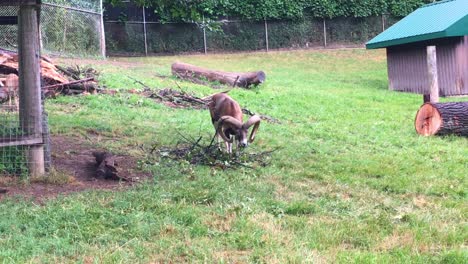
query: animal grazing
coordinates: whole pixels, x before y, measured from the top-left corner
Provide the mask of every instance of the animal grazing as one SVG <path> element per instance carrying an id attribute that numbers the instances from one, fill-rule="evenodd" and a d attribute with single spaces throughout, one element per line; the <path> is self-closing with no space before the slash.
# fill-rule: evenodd
<path id="1" fill-rule="evenodd" d="M 4 85 L 0 85 L 0 101 L 3 103 L 7 102 L 7 105 L 2 107 L 3 108 L 10 111 L 14 111 L 14 110 L 18 111 L 19 106 L 18 97 L 18 95 L 19 77 L 15 74 L 9 74 L 4 80 L 5 84 Z"/>
<path id="2" fill-rule="evenodd" d="M 219 144 L 220 142 L 220 136 L 225 142 L 227 153 L 232 153 L 232 144 L 235 139 L 237 151 L 240 148 L 244 148 L 254 141 L 256 133 L 259 127 L 261 119 L 258 115 L 251 116 L 244 124 L 243 121 L 243 115 L 241 107 L 238 103 L 225 93 L 219 93 L 213 95 L 209 104 L 208 105 L 212 121 L 215 128 Z M 254 126 L 249 137 L 248 135 L 248 131 L 251 126 Z"/>

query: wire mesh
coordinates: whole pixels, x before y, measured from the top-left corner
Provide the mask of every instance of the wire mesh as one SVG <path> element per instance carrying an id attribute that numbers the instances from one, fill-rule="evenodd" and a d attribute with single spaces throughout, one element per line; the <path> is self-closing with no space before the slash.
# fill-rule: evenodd
<path id="1" fill-rule="evenodd" d="M 42 0 L 43 5 L 44 4 L 54 4 L 64 6 L 71 8 L 83 9 L 84 10 L 96 12 L 98 13 L 101 12 L 100 1 L 98 0 L 72 0 L 74 1 L 66 0 Z"/>
<path id="2" fill-rule="evenodd" d="M 168 22 L 164 23 L 156 22 L 158 18 L 147 9 L 135 6 L 129 2 L 122 7 L 111 7 L 105 13 L 106 48 L 109 55 L 135 55 L 154 54 L 181 53 L 196 53 L 203 52 L 205 44 L 208 52 L 250 51 L 263 50 L 267 49 L 267 39 L 269 49 L 289 49 L 322 47 L 326 44 L 330 47 L 361 46 L 400 19 L 387 15 L 358 18 L 349 18 L 341 17 L 325 20 L 325 29 L 323 19 L 307 17 L 302 20 L 273 20 L 263 21 L 227 20 L 215 21 L 221 27 L 212 27 L 206 29 L 206 43 L 204 39 L 203 27 L 196 23 L 176 23 Z M 146 24 L 143 20 L 143 10 L 145 12 Z M 145 49 L 145 23 L 146 25 L 146 51 Z"/>
<path id="3" fill-rule="evenodd" d="M 206 37 L 207 39 L 207 47 L 208 51 L 220 52 L 223 51 L 248 51 L 266 49 L 265 28 L 264 22 L 246 21 L 227 21 L 222 23 L 221 30 L 211 31 L 207 31 Z"/>
<path id="4" fill-rule="evenodd" d="M 41 40 L 43 51 L 48 54 L 64 55 L 91 56 L 99 56 L 101 53 L 100 35 L 101 29 L 101 16 L 96 13 L 90 13 L 85 10 L 82 11 L 54 5 L 43 4 L 41 10 Z"/>
<path id="5" fill-rule="evenodd" d="M 157 23 L 151 23 L 146 25 L 147 31 L 148 52 L 153 53 L 172 53 L 195 52 L 201 52 L 204 50 L 203 37 L 203 31 L 196 24 L 182 23 L 169 23 L 165 24 Z"/>
<path id="6" fill-rule="evenodd" d="M 0 177 L 5 176 L 28 176 L 28 169 L 30 162 L 27 155 L 28 148 L 30 147 L 26 144 L 17 144 L 22 141 L 24 142 L 28 139 L 33 138 L 27 128 L 21 126 L 21 121 L 17 110 L 12 110 L 7 104 L 3 103 L 0 107 L 0 144 L 4 144 L 6 145 L 0 148 Z"/>
<path id="7" fill-rule="evenodd" d="M 38 144 L 42 143 L 44 136 L 49 136 L 37 131 L 37 124 L 42 124 L 42 129 L 47 132 L 47 115 L 41 115 L 37 116 L 28 112 L 30 107 L 25 107 L 24 103 L 34 100 L 40 100 L 41 98 L 32 98 L 41 95 L 39 93 L 30 95 L 21 103 L 19 98 L 22 93 L 19 89 L 18 66 L 19 63 L 17 55 L 18 45 L 18 24 L 13 25 L 0 25 L 0 57 L 1 61 L 0 66 L 0 177 L 9 176 L 22 176 L 27 177 L 29 173 L 29 169 L 33 162 L 28 156 L 29 151 L 32 145 Z M 17 17 L 19 10 L 19 6 L 3 6 L 0 10 L 0 16 Z M 46 164 L 50 165 L 50 153 L 44 153 L 48 160 L 44 160 Z"/>
<path id="8" fill-rule="evenodd" d="M 321 46 L 324 44 L 323 25 L 323 21 L 311 18 L 307 18 L 299 21 L 286 21 L 282 20 L 274 21 L 267 21 L 269 40 L 269 48 L 275 49 L 286 48 L 304 48 Z"/>
<path id="9" fill-rule="evenodd" d="M 104 20 L 107 21 L 123 22 L 134 21 L 142 22 L 143 18 L 142 7 L 138 7 L 132 0 L 127 2 L 122 2 L 117 5 L 113 5 L 109 3 L 105 4 L 103 8 L 107 11 L 104 13 Z M 156 20 L 149 19 L 156 14 L 153 9 L 146 8 L 146 21 L 158 21 Z"/>
<path id="10" fill-rule="evenodd" d="M 30 112 L 30 107 L 23 106 L 19 101 L 19 84 L 17 75 L 12 73 L 1 78 L 0 97 L 0 176 L 9 176 L 16 175 L 27 176 L 29 165 L 33 163 L 29 161 L 27 153 L 31 145 L 40 144 L 49 137 L 47 116 L 44 111 L 41 116 L 36 116 Z M 47 151 L 44 154 L 44 161 L 46 168 L 50 167 L 50 149 L 48 145 L 43 145 Z M 36 101 L 35 96 L 41 96 L 38 94 L 34 94 L 29 96 L 27 101 Z M 36 131 L 38 123 L 42 124 L 42 131 Z"/>
<path id="11" fill-rule="evenodd" d="M 121 55 L 138 55 L 145 54 L 144 29 L 142 23 L 105 23 L 106 43 L 106 50 L 108 54 Z"/>
<path id="12" fill-rule="evenodd" d="M 17 25 L 0 25 L 0 48 L 1 48 L 14 51 L 17 49 Z M 2 6 L 0 9 L 0 16 L 17 16 L 19 8 L 18 6 Z"/>
<path id="13" fill-rule="evenodd" d="M 390 27 L 394 24 L 396 23 L 404 17 L 395 17 L 388 14 L 384 14 L 386 15 L 383 15 L 384 27 L 385 30 Z"/>
<path id="14" fill-rule="evenodd" d="M 366 42 L 381 32 L 383 28 L 381 16 L 376 16 L 374 17 L 355 18 L 351 17 L 342 17 L 326 20 L 326 25 L 327 41 L 330 46 L 337 46 L 353 44 L 362 44 Z"/>

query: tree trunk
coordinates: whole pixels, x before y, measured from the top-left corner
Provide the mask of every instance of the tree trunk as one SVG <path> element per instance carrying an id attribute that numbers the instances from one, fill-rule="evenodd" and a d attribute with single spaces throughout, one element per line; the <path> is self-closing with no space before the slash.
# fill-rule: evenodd
<path id="1" fill-rule="evenodd" d="M 448 103 L 426 103 L 420 108 L 416 116 L 415 122 L 415 126 L 417 133 L 425 136 L 434 135 L 445 135 L 452 134 L 464 136 L 468 136 L 468 102 L 452 102 Z"/>
<path id="2" fill-rule="evenodd" d="M 206 79 L 210 81 L 218 81 L 221 83 L 233 86 L 237 86 L 247 88 L 252 85 L 257 85 L 263 83 L 266 78 L 265 72 L 261 71 L 244 73 L 240 73 L 217 71 L 207 69 L 184 63 L 177 62 L 172 65 L 172 74 L 183 79 L 193 80 L 194 79 Z"/>

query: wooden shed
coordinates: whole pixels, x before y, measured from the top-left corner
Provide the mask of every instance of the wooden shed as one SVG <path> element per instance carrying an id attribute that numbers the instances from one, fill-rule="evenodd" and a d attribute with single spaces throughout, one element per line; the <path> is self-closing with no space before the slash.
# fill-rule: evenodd
<path id="1" fill-rule="evenodd" d="M 40 54 L 39 35 L 39 17 L 41 4 L 41 0 L 0 0 L 0 8 L 7 6 L 14 7 L 15 12 L 8 16 L 0 16 L 0 25 L 18 25 L 18 31 L 17 42 L 18 51 L 19 103 L 19 123 L 20 135 L 0 136 L 0 147 L 23 146 L 27 146 L 27 162 L 30 176 L 38 176 L 45 173 L 44 158 L 44 150 L 45 142 L 43 130 L 44 119 L 41 98 L 41 77 L 39 61 Z"/>
<path id="2" fill-rule="evenodd" d="M 367 49 L 386 48 L 388 69 L 389 89 L 399 91 L 409 92 L 427 95 L 430 94 L 431 80 L 428 58 L 428 46 L 436 46 L 436 78 L 438 85 L 438 93 L 442 96 L 468 95 L 468 0 L 446 0 L 423 6 L 407 16 L 371 40 L 366 45 Z"/>

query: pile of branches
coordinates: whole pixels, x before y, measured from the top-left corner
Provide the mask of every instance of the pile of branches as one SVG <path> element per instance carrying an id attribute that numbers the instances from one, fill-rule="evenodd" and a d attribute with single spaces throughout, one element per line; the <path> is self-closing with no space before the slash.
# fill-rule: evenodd
<path id="1" fill-rule="evenodd" d="M 221 151 L 217 144 L 214 143 L 214 137 L 209 144 L 202 144 L 202 136 L 197 139 L 192 138 L 188 139 L 180 134 L 181 139 L 174 148 L 167 147 L 159 148 L 153 147 L 149 154 L 153 154 L 157 153 L 161 158 L 166 158 L 181 161 L 181 160 L 186 161 L 193 165 L 203 165 L 224 170 L 229 169 L 247 168 L 252 169 L 259 166 L 264 167 L 270 165 L 271 159 L 271 154 L 278 149 L 256 153 L 250 153 L 245 150 L 229 154 L 223 151 Z"/>
<path id="2" fill-rule="evenodd" d="M 141 94 L 146 97 L 155 99 L 171 107 L 178 108 L 204 109 L 208 109 L 208 105 L 211 100 L 211 95 L 203 98 L 198 97 L 193 94 L 188 93 L 184 91 L 170 88 L 166 88 L 158 90 L 145 89 Z M 263 120 L 272 123 L 280 124 L 281 123 L 278 119 L 271 117 L 267 115 L 257 114 Z M 242 108 L 242 112 L 247 115 L 252 116 L 256 114 L 250 110 L 246 108 Z"/>
<path id="3" fill-rule="evenodd" d="M 146 97 L 156 99 L 156 100 L 165 104 L 171 107 L 178 108 L 206 109 L 209 102 L 208 98 L 200 98 L 192 94 L 190 94 L 182 90 L 178 90 L 170 88 L 166 88 L 158 90 L 153 90 L 144 88 L 146 89 L 140 94 Z"/>
<path id="4" fill-rule="evenodd" d="M 206 109 L 208 108 L 208 105 L 211 101 L 212 95 L 201 98 L 194 95 L 185 91 L 175 82 L 179 89 L 166 88 L 160 89 L 152 89 L 148 86 L 142 82 L 131 77 L 128 77 L 136 83 L 141 85 L 145 89 L 139 94 L 148 98 L 154 99 L 158 102 L 164 103 L 165 105 L 176 108 Z M 271 117 L 267 115 L 257 114 L 263 120 L 272 123 L 280 124 L 281 123 L 278 119 Z M 252 116 L 256 114 L 250 110 L 246 108 L 242 108 L 243 113 L 247 115 Z"/>
<path id="5" fill-rule="evenodd" d="M 40 60 L 41 82 L 43 91 L 47 97 L 54 97 L 59 94 L 70 95 L 91 93 L 95 93 L 99 91 L 96 79 L 98 72 L 91 68 L 81 68 L 78 66 L 65 68 L 55 64 L 50 58 L 41 55 Z M 2 86 L 1 82 L 3 82 L 7 75 L 12 74 L 18 75 L 19 63 L 19 58 L 16 52 L 0 49 L 0 87 Z"/>
<path id="6" fill-rule="evenodd" d="M 99 72 L 92 68 L 83 68 L 77 65 L 74 66 L 64 67 L 57 65 L 54 66 L 62 73 L 62 76 L 66 77 L 68 81 L 64 83 L 59 83 L 46 86 L 42 87 L 47 97 L 54 97 L 60 94 L 67 95 L 90 94 L 94 94 L 103 91 L 99 89 L 96 79 L 99 75 Z"/>

